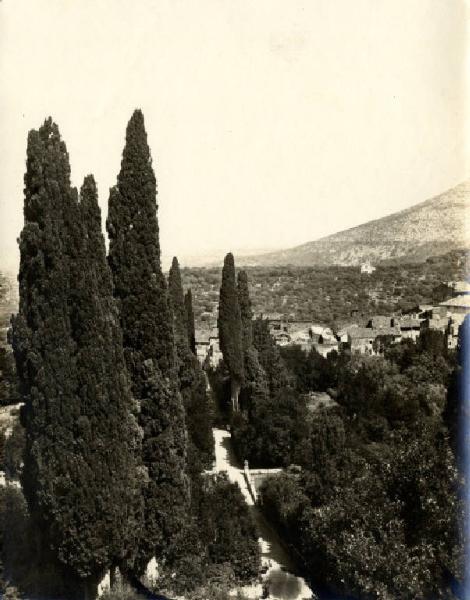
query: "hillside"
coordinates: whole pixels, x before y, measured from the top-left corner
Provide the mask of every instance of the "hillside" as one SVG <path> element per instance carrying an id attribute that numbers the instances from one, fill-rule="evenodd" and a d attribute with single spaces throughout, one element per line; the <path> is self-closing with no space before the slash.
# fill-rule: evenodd
<path id="1" fill-rule="evenodd" d="M 382 264 L 370 275 L 361 274 L 357 267 L 347 266 L 310 266 L 306 267 L 280 266 L 260 266 L 247 268 L 254 314 L 281 313 L 291 320 L 312 321 L 326 325 L 351 322 L 351 310 L 366 315 L 386 315 L 405 310 L 417 304 L 433 304 L 446 298 L 450 292 L 442 287 L 441 282 L 466 279 L 468 252 L 459 249 L 438 257 L 429 258 L 425 262 L 405 264 Z M 221 270 L 219 266 L 211 268 L 182 268 L 183 285 L 192 289 L 194 310 L 197 329 L 207 331 L 215 327 L 217 323 Z"/>
<path id="2" fill-rule="evenodd" d="M 248 266 L 293 265 L 297 266 L 330 265 L 334 264 L 353 266 L 369 261 L 373 264 L 386 262 L 399 263 L 421 262 L 432 256 L 436 256 L 454 249 L 465 248 L 470 245 L 465 233 L 465 220 L 468 216 L 470 205 L 470 179 L 440 195 L 399 212 L 323 238 L 290 249 L 249 257 L 237 257 L 237 264 Z"/>

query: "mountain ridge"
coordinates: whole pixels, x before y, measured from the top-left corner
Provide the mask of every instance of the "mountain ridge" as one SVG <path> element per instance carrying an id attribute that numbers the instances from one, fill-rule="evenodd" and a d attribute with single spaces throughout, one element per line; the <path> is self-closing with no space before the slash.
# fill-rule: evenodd
<path id="1" fill-rule="evenodd" d="M 265 254 L 237 257 L 237 263 L 241 266 L 299 266 L 332 265 L 357 266 L 366 262 L 374 264 L 392 262 L 421 262 L 432 256 L 442 254 L 450 250 L 470 247 L 470 243 L 466 229 L 466 223 L 470 210 L 470 180 L 466 180 L 458 185 L 438 195 L 395 213 L 347 229 L 295 247 Z"/>

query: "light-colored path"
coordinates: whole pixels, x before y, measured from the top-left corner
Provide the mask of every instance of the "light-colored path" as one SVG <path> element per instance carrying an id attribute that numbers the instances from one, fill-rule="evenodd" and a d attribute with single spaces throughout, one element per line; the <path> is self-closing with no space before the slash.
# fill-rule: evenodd
<path id="1" fill-rule="evenodd" d="M 260 532 L 259 542 L 262 556 L 262 566 L 265 571 L 262 584 L 245 587 L 241 591 L 251 599 L 267 598 L 273 600 L 299 600 L 310 599 L 314 596 L 304 579 L 294 574 L 294 567 L 290 559 L 275 532 L 255 505 L 247 486 L 243 471 L 238 464 L 232 448 L 230 432 L 219 429 L 213 429 L 215 444 L 215 462 L 212 472 L 217 473 L 226 472 L 230 481 L 238 484 L 246 502 L 251 508 Z M 268 590 L 269 595 L 263 595 L 263 588 Z"/>
<path id="2" fill-rule="evenodd" d="M 246 502 L 250 507 L 254 505 L 252 497 L 249 491 L 243 471 L 236 463 L 236 459 L 231 446 L 231 436 L 228 431 L 220 429 L 213 429 L 215 445 L 215 462 L 213 472 L 217 473 L 226 472 L 231 483 L 237 483 L 243 495 Z"/>

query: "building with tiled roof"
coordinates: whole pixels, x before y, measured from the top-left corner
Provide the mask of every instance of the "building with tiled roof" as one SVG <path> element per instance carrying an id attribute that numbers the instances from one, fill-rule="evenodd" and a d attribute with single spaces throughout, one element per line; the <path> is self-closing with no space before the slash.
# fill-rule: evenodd
<path id="1" fill-rule="evenodd" d="M 420 333 L 421 324 L 421 320 L 417 318 L 409 316 L 404 316 L 400 317 L 395 317 L 393 320 L 393 326 L 400 328 L 401 338 L 408 338 L 414 341 L 419 337 Z"/>
<path id="2" fill-rule="evenodd" d="M 422 330 L 429 329 L 437 331 L 440 331 L 445 334 L 449 323 L 449 319 L 434 318 L 430 318 L 426 319 L 422 322 L 421 328 Z"/>
<path id="3" fill-rule="evenodd" d="M 369 327 L 357 327 L 352 329 L 348 332 L 348 336 L 352 339 L 361 339 L 365 338 L 370 339 L 375 338 L 379 336 L 385 336 L 389 335 L 395 337 L 400 337 L 400 329 L 397 327 L 384 327 L 380 329 L 377 329 Z"/>
<path id="4" fill-rule="evenodd" d="M 420 319 L 426 318 L 425 317 L 425 315 L 428 311 L 432 310 L 433 306 L 425 304 L 421 304 L 414 307 L 408 310 L 404 311 L 404 313 L 403 314 Z"/>
<path id="5" fill-rule="evenodd" d="M 351 328 L 348 332 L 348 342 L 350 346 L 351 352 L 365 354 L 377 354 L 374 343 L 377 338 L 389 337 L 394 342 L 401 340 L 401 333 L 399 327 L 384 327 L 380 329 L 376 329 L 369 327 L 357 327 L 355 328 Z"/>
<path id="6" fill-rule="evenodd" d="M 390 328 L 392 325 L 392 317 L 388 316 L 376 315 L 371 318 L 368 324 L 368 327 L 375 329 Z"/>
<path id="7" fill-rule="evenodd" d="M 207 356 L 210 349 L 209 332 L 205 331 L 196 331 L 196 343 L 195 341 L 196 349 L 196 355 L 200 363 L 203 364 Z"/>
<path id="8" fill-rule="evenodd" d="M 351 329 L 354 329 L 358 327 L 358 323 L 354 323 L 343 327 L 335 333 L 338 340 L 339 341 L 343 343 L 347 342 L 348 340 L 348 334 Z"/>

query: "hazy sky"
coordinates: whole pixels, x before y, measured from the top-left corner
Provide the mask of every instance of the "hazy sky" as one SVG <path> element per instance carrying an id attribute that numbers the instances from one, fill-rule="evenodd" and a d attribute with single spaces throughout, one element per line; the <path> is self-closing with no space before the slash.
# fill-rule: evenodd
<path id="1" fill-rule="evenodd" d="M 470 138 L 464 111 L 468 88 L 466 52 L 467 4 L 458 0 L 6 0 L 0 1 L 0 261 L 10 265 L 17 260 L 17 238 L 22 227 L 23 179 L 27 132 L 50 114 L 57 121 L 70 154 L 73 183 L 78 186 L 89 171 L 96 175 L 104 218 L 107 211 L 108 191 L 119 169 L 126 124 L 135 106 L 143 109 L 159 186 L 161 241 L 164 255 L 198 254 L 217 249 L 287 247 L 396 211 L 434 195 L 464 180 L 470 173 L 469 153 L 463 141 Z"/>

